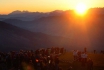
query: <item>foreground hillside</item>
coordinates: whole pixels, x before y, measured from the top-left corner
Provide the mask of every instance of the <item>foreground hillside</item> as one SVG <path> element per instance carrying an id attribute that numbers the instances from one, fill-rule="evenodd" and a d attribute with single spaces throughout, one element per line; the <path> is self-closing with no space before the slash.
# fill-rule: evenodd
<path id="1" fill-rule="evenodd" d="M 70 45 L 68 40 L 70 39 L 62 37 L 57 36 L 53 36 L 42 33 L 34 32 L 36 33 L 26 30 L 25 30 L 21 28 L 8 24 L 4 22 L 1 22 L 0 20 L 0 51 L 5 51 L 16 50 L 25 49 L 23 50 L 29 49 L 27 50 L 32 49 L 34 49 L 44 47 L 42 48 L 48 47 L 59 46 L 63 46 Z"/>
<path id="2" fill-rule="evenodd" d="M 72 70 L 87 70 L 86 67 L 83 67 L 83 69 L 80 62 L 74 62 L 73 59 L 74 59 L 72 53 L 70 52 L 66 52 L 66 53 L 62 55 L 59 57 L 61 61 L 60 66 L 61 68 L 62 66 L 63 70 L 66 70 L 70 67 L 68 66 L 72 66 Z M 91 58 L 92 59 L 94 64 L 93 69 L 94 70 L 104 70 L 104 54 L 96 53 L 98 54 L 88 53 L 88 58 Z"/>

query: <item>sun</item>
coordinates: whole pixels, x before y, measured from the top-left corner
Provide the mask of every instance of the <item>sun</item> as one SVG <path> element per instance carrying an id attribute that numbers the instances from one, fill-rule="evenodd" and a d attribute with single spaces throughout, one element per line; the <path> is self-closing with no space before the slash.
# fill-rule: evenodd
<path id="1" fill-rule="evenodd" d="M 87 8 L 86 4 L 82 3 L 78 3 L 75 10 L 77 14 L 83 15 L 87 12 Z"/>

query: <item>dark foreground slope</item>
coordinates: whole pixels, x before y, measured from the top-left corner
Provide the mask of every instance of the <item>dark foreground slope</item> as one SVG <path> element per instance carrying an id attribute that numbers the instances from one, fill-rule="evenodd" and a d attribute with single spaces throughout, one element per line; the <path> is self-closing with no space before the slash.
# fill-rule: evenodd
<path id="1" fill-rule="evenodd" d="M 0 20 L 0 51 L 8 51 L 12 50 L 27 49 L 34 49 L 39 48 L 43 47 L 42 48 L 46 47 L 57 46 L 65 46 L 67 45 L 68 47 L 69 41 L 68 42 L 69 39 L 62 37 L 52 36 L 41 33 L 34 33 L 27 30 L 22 29 L 12 25 L 8 24 L 4 22 L 1 22 Z"/>
<path id="2" fill-rule="evenodd" d="M 11 25 L 10 24 L 6 24 L 6 23 L 0 21 L 0 49 L 1 51 L 8 50 L 16 50 L 25 48 L 33 46 L 32 45 L 32 44 L 30 40 L 31 36 L 29 38 L 28 36 L 30 35 L 27 35 L 31 33 L 30 32 L 19 28 Z"/>

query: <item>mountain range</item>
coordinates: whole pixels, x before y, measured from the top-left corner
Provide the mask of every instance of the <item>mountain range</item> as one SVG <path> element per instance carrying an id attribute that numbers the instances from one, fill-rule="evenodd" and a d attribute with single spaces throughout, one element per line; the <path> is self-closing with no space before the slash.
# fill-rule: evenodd
<path id="1" fill-rule="evenodd" d="M 7 15 L 0 15 L 0 20 L 9 19 L 16 19 L 26 21 L 30 21 L 38 19 L 42 17 L 45 17 L 57 15 L 63 15 L 61 14 L 65 12 L 64 11 L 58 10 L 50 12 L 42 13 L 44 12 L 35 12 L 21 11 L 18 10 L 14 11 L 10 13 Z"/>
<path id="2" fill-rule="evenodd" d="M 8 24 L 4 22 L 0 21 L 0 51 L 4 51 L 17 50 L 23 49 L 28 50 L 35 49 L 33 50 L 40 48 L 44 48 L 48 47 L 47 48 L 49 47 L 58 46 L 62 47 L 67 45 L 67 46 L 69 45 L 68 41 L 69 43 L 69 39 L 67 38 L 62 37 L 58 36 L 53 36 L 38 32 L 33 32 L 26 30 L 23 29 L 12 25 Z"/>
<path id="3" fill-rule="evenodd" d="M 104 31 L 103 32 L 104 24 L 103 18 L 104 19 L 103 13 L 102 15 L 98 15 L 99 14 L 93 13 L 91 12 L 87 14 L 85 17 L 77 16 L 74 15 L 73 11 L 69 10 L 68 11 L 59 11 L 59 10 L 48 13 L 40 13 L 40 12 L 37 12 L 38 14 L 40 14 L 41 17 L 38 18 L 37 16 L 31 14 L 36 14 L 36 12 L 31 13 L 27 11 L 23 11 L 22 13 L 21 11 L 16 11 L 9 14 L 9 15 L 0 15 L 0 18 L 2 18 L 2 21 L 0 22 L 2 24 L 0 25 L 1 26 L 1 32 L 4 32 L 0 35 L 1 37 L 0 38 L 1 39 L 0 44 L 3 47 L 9 48 L 10 45 L 12 49 L 34 49 L 38 47 L 51 47 L 51 46 L 60 46 L 60 47 L 65 47 L 69 49 L 83 49 L 84 47 L 86 47 L 91 50 L 91 49 L 97 49 L 98 50 L 104 49 L 103 45 L 104 46 L 104 39 L 103 35 L 104 36 Z M 9 18 L 10 16 L 14 16 L 15 17 Z M 15 18 L 17 14 L 18 18 Z M 25 19 L 25 20 L 22 20 L 21 18 Z M 23 14 L 25 18 L 23 18 Z M 29 20 L 26 19 L 25 18 L 28 18 Z M 1 48 L 5 50 L 5 48 Z M 7 28 L 4 27 L 7 26 Z M 43 16 L 43 14 L 45 15 Z M 28 17 L 30 15 L 30 17 Z M 20 19 L 19 17 L 21 17 Z M 32 19 L 30 17 L 32 17 Z M 34 17 L 36 17 L 35 19 Z M 5 24 L 4 26 L 3 24 Z M 13 41 L 14 39 L 15 41 Z M 31 16 L 34 16 L 34 17 Z M 10 36 L 10 38 L 9 37 Z"/>

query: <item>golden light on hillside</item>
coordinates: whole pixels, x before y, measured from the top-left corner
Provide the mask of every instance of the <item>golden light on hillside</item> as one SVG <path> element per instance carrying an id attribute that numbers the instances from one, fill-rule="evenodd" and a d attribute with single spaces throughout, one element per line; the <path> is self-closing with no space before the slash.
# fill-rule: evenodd
<path id="1" fill-rule="evenodd" d="M 82 15 L 86 14 L 86 13 L 88 9 L 86 5 L 87 4 L 82 3 L 78 3 L 76 6 L 75 10 L 77 14 Z"/>

